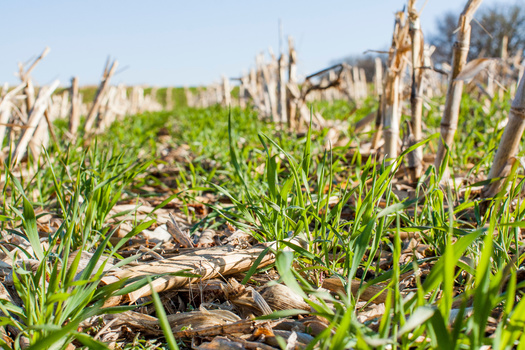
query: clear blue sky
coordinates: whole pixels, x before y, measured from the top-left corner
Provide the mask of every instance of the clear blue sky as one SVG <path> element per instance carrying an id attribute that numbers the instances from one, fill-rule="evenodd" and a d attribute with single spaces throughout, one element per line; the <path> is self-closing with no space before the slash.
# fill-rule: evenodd
<path id="1" fill-rule="evenodd" d="M 170 1 L 104 0 L 79 1 L 75 0 L 2 0 L 0 4 L 0 31 L 3 37 L 0 52 L 0 82 L 18 83 L 15 74 L 18 62 L 25 62 L 49 46 L 51 51 L 35 70 L 33 76 L 37 84 L 45 84 L 58 77 L 62 85 L 68 85 L 71 77 L 77 74 L 81 85 L 98 83 L 107 55 L 117 58 L 121 67 L 129 67 L 116 76 L 114 82 L 168 86 L 208 84 L 220 78 L 221 74 L 233 77 L 253 66 L 255 55 L 271 46 L 276 53 L 279 49 L 278 20 L 282 21 L 285 36 L 291 35 L 295 38 L 299 59 L 299 74 L 307 74 L 323 68 L 336 59 L 370 49 L 382 49 L 388 46 L 391 36 L 395 11 L 402 9 L 406 0 L 377 0 L 317 1 L 267 0 L 263 1 L 203 0 Z M 460 12 L 467 0 L 428 0 L 421 17 L 424 33 L 428 34 L 435 26 L 435 18 L 448 10 Z M 500 2 L 506 3 L 515 2 L 510 0 L 485 0 L 484 5 Z M 417 7 L 421 7 L 426 0 L 418 0 Z"/>

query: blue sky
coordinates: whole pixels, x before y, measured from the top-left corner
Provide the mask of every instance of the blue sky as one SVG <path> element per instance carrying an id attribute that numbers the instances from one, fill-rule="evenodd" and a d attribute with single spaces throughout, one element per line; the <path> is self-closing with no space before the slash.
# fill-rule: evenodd
<path id="1" fill-rule="evenodd" d="M 255 55 L 272 47 L 276 53 L 279 49 L 278 20 L 282 21 L 284 34 L 295 37 L 299 60 L 299 73 L 305 75 L 325 67 L 335 59 L 373 49 L 382 49 L 388 46 L 391 36 L 395 11 L 402 9 L 406 1 L 400 0 L 295 1 L 275 0 L 258 1 L 208 0 L 180 1 L 94 0 L 88 1 L 66 0 L 3 0 L 0 4 L 0 29 L 3 37 L 0 53 L 0 82 L 16 83 L 17 63 L 26 61 L 38 54 L 48 45 L 52 50 L 35 70 L 33 76 L 37 84 L 46 84 L 57 78 L 66 86 L 73 75 L 78 76 L 81 85 L 98 83 L 107 55 L 118 59 L 120 67 L 128 67 L 116 76 L 114 82 L 171 86 L 208 84 L 219 79 L 222 74 L 232 77 L 238 76 L 254 64 Z M 428 34 L 434 29 L 436 18 L 447 10 L 460 12 L 467 0 L 428 0 L 421 16 L 424 33 Z M 485 0 L 483 4 L 504 3 L 515 2 L 510 0 Z M 417 7 L 421 8 L 426 0 L 418 0 Z"/>

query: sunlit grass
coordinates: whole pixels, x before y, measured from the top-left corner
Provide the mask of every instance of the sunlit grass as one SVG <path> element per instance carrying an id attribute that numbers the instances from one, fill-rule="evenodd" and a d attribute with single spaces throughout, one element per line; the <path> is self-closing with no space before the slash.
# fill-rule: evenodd
<path id="1" fill-rule="evenodd" d="M 397 174 L 404 172 L 403 155 L 389 166 L 372 156 L 349 155 L 345 147 L 327 148 L 324 131 L 309 130 L 304 136 L 289 133 L 258 118 L 257 112 L 213 107 L 206 109 L 178 108 L 172 111 L 131 116 L 115 124 L 96 140 L 79 139 L 74 145 L 52 145 L 43 156 L 24 165 L 30 175 L 21 176 L 7 165 L 3 171 L 1 228 L 27 240 L 33 249 L 24 258 L 38 261 L 36 270 L 24 264 L 16 265 L 12 280 L 24 306 L 2 301 L 3 323 L 13 325 L 34 349 L 41 343 L 61 348 L 73 339 L 89 347 L 107 346 L 76 330 L 79 322 L 96 314 L 122 311 L 131 308 L 103 309 L 104 301 L 126 289 L 142 287 L 148 280 L 124 281 L 101 288 L 97 286 L 106 271 L 93 260 L 82 272 L 78 267 L 79 251 L 89 251 L 97 257 L 116 258 L 120 266 L 132 260 L 119 258 L 118 249 L 129 239 L 151 225 L 152 221 L 138 222 L 125 239 L 113 246 L 109 240 L 120 221 L 109 222 L 109 212 L 119 201 L 160 194 L 143 188 L 154 185 L 187 203 L 204 194 L 212 194 L 222 200 L 209 204 L 210 214 L 193 228 L 223 225 L 227 222 L 252 234 L 258 241 L 276 241 L 278 249 L 275 266 L 283 282 L 305 297 L 317 314 L 329 321 L 331 328 L 319 334 L 308 348 L 467 348 L 491 345 L 495 348 L 512 348 L 519 338 L 524 343 L 525 306 L 520 289 L 525 283 L 516 279 L 516 270 L 523 265 L 522 243 L 519 239 L 524 222 L 525 205 L 522 199 L 523 173 L 517 161 L 507 182 L 511 190 L 483 203 L 475 194 L 472 185 L 479 185 L 490 163 L 501 132 L 499 126 L 509 101 L 495 102 L 487 115 L 476 100 L 465 97 L 459 124 L 468 132 L 460 132 L 449 156 L 453 177 L 464 181 L 448 187 L 440 185 L 443 170 L 429 167 L 406 200 L 399 195 Z M 361 282 L 361 292 L 369 285 L 382 284 L 388 293 L 384 313 L 375 326 L 357 321 L 363 306 L 351 291 L 352 280 Z M 370 135 L 353 135 L 352 124 L 376 108 L 370 100 L 359 110 L 340 102 L 316 106 L 334 119 L 351 118 L 349 128 L 340 132 L 355 141 Z M 59 216 L 62 226 L 44 239 L 49 245 L 44 249 L 36 225 L 35 208 Z M 434 108 L 427 111 L 426 138 L 421 144 L 427 154 L 436 148 L 440 112 Z M 406 236 L 417 237 L 417 244 L 427 246 L 425 257 L 402 260 Z M 326 277 L 338 277 L 348 293 L 336 297 L 318 289 Z M 398 289 L 402 274 L 414 272 L 416 289 L 405 295 Z M 485 330 L 494 310 L 500 314 L 494 337 L 488 337 Z M 183 146 L 188 151 L 175 160 L 165 155 Z M 162 182 L 162 172 L 169 172 L 174 179 L 170 186 Z M 258 271 L 255 265 L 244 279 L 245 283 Z M 70 257 L 74 257 L 69 269 L 62 268 Z M 392 260 L 387 265 L 380 259 L 385 256 Z M 170 347 L 177 345 L 168 337 Z"/>

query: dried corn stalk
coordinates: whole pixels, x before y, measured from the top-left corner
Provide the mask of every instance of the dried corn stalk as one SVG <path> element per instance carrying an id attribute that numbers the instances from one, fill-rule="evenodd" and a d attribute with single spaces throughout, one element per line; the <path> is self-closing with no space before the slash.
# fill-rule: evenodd
<path id="1" fill-rule="evenodd" d="M 50 47 L 46 47 L 39 57 L 36 58 L 28 69 L 24 73 L 24 68 L 23 64 L 19 63 L 19 73 L 22 83 L 26 84 L 24 91 L 25 98 L 26 104 L 25 103 L 27 115 L 30 113 L 34 105 L 34 88 L 31 81 L 30 74 L 32 71 L 41 60 L 46 57 L 50 51 Z"/>
<path id="2" fill-rule="evenodd" d="M 404 12 L 398 12 L 396 15 L 396 21 L 392 43 L 389 56 L 388 67 L 383 96 L 384 100 L 383 131 L 385 144 L 384 145 L 384 154 L 385 158 L 395 159 L 397 156 L 399 140 L 400 100 L 400 83 L 401 77 L 406 67 L 406 61 L 405 57 L 408 52 L 409 46 L 407 46 L 408 32 L 408 26 L 406 22 Z M 390 164 L 391 160 L 386 163 Z"/>
<path id="3" fill-rule="evenodd" d="M 297 105 L 298 103 L 297 96 L 294 96 L 291 91 L 292 90 L 297 88 L 297 54 L 294 48 L 294 41 L 291 35 L 288 39 L 289 54 L 288 59 L 288 73 L 287 96 L 287 107 L 288 125 L 290 130 L 292 130 L 296 127 L 297 119 L 296 115 L 297 113 Z"/>
<path id="4" fill-rule="evenodd" d="M 240 250 L 230 246 L 223 246 L 191 250 L 190 252 L 173 257 L 130 268 L 126 270 L 117 272 L 115 274 L 104 277 L 103 282 L 110 283 L 123 278 L 130 278 L 148 276 L 154 276 L 160 274 L 166 274 L 165 276 L 155 279 L 151 284 L 152 288 L 158 292 L 170 289 L 182 287 L 190 283 L 196 283 L 203 280 L 214 278 L 218 276 L 224 276 L 247 271 L 253 264 L 261 254 L 266 252 L 266 246 L 260 245 L 251 248 Z M 148 285 L 144 287 L 127 294 L 127 298 L 133 303 L 140 298 L 146 296 L 151 295 L 151 287 Z M 259 263 L 258 267 L 263 267 L 274 262 L 276 258 L 271 254 L 266 254 Z M 193 275 L 198 275 L 201 277 L 187 277 L 176 273 L 186 272 Z"/>
<path id="5" fill-rule="evenodd" d="M 382 88 L 383 80 L 383 65 L 381 60 L 378 56 L 375 59 L 375 73 L 374 77 L 375 91 L 376 95 L 380 98 L 383 92 L 383 86 Z"/>
<path id="6" fill-rule="evenodd" d="M 27 147 L 39 123 L 42 118 L 47 107 L 52 94 L 59 84 L 59 80 L 55 80 L 50 86 L 41 88 L 40 92 L 28 118 L 27 127 L 23 132 L 13 153 L 13 163 L 17 164 L 27 151 Z"/>
<path id="7" fill-rule="evenodd" d="M 166 102 L 165 109 L 169 111 L 171 111 L 174 109 L 174 105 L 172 95 L 173 88 L 169 87 L 166 90 Z"/>
<path id="8" fill-rule="evenodd" d="M 25 84 L 21 84 L 7 93 L 5 95 L 0 103 L 0 145 L 3 145 L 4 136 L 7 129 L 8 123 L 11 116 L 11 110 L 14 105 L 13 102 L 15 100 L 16 96 L 25 86 Z"/>
<path id="9" fill-rule="evenodd" d="M 80 123 L 80 112 L 81 102 L 79 96 L 78 78 L 74 76 L 71 80 L 71 108 L 69 124 L 69 132 L 72 138 L 76 136 Z"/>
<path id="10" fill-rule="evenodd" d="M 100 107 L 104 96 L 108 88 L 110 79 L 114 74 L 118 65 L 118 61 L 114 60 L 110 67 L 108 59 L 102 80 L 88 115 L 86 117 L 86 122 L 84 127 L 86 134 L 90 133 L 94 125 L 99 112 Z"/>
<path id="11" fill-rule="evenodd" d="M 482 0 L 469 0 L 460 16 L 458 26 L 456 41 L 453 47 L 452 66 L 452 70 L 447 91 L 445 106 L 441 122 L 441 136 L 435 160 L 435 165 L 436 169 L 440 168 L 444 160 L 446 145 L 449 149 L 452 145 L 458 121 L 460 105 L 464 82 L 456 79 L 466 65 L 470 43 L 471 27 L 470 23 L 476 10 L 481 4 Z M 444 179 L 448 178 L 448 170 L 445 170 Z"/>
<path id="12" fill-rule="evenodd" d="M 512 162 L 518 151 L 518 149 L 525 126 L 525 79 L 522 78 L 510 109 L 509 119 L 499 144 L 498 149 L 494 158 L 493 164 L 488 175 L 488 179 L 504 178 L 509 174 Z M 485 198 L 493 197 L 500 191 L 505 179 L 500 179 L 488 185 L 483 189 L 482 193 Z"/>
<path id="13" fill-rule="evenodd" d="M 224 76 L 222 78 L 222 92 L 223 94 L 221 103 L 226 107 L 230 107 L 231 105 L 231 91 L 230 86 L 229 79 Z"/>
<path id="14" fill-rule="evenodd" d="M 277 93 L 276 89 L 277 87 L 276 74 L 276 70 L 278 66 L 277 60 L 273 58 L 271 64 L 265 64 L 263 61 L 263 57 L 260 57 L 261 65 L 260 67 L 261 71 L 261 75 L 264 87 L 264 97 L 266 108 L 266 115 L 271 116 L 273 122 L 278 122 L 277 103 Z"/>
<path id="15" fill-rule="evenodd" d="M 284 55 L 281 54 L 278 63 L 278 83 L 277 87 L 278 97 L 278 101 L 277 112 L 279 116 L 279 123 L 287 123 L 288 119 L 287 117 L 286 96 L 286 78 L 285 80 L 286 61 Z"/>
<path id="16" fill-rule="evenodd" d="M 410 102 L 411 104 L 411 135 L 409 143 L 409 147 L 421 141 L 422 137 L 422 114 L 423 100 L 422 96 L 423 86 L 423 73 L 424 59 L 423 52 L 424 42 L 421 30 L 419 16 L 415 8 L 415 4 L 416 0 L 409 0 L 408 6 L 409 20 L 409 31 L 411 39 L 412 55 L 412 81 Z M 418 148 L 407 155 L 409 173 L 412 181 L 414 181 L 420 177 L 422 169 L 422 162 L 423 154 L 421 148 Z"/>

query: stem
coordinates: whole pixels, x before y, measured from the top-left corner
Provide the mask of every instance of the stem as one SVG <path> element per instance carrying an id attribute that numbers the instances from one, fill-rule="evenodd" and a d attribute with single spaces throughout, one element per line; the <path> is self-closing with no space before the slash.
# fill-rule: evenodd
<path id="1" fill-rule="evenodd" d="M 453 46 L 452 67 L 452 72 L 450 79 L 446 97 L 445 107 L 441 123 L 441 136 L 435 161 L 435 168 L 439 169 L 443 161 L 446 149 L 445 144 L 450 149 L 452 146 L 454 137 L 458 122 L 463 86 L 464 84 L 462 80 L 456 80 L 456 78 L 464 68 L 466 64 L 469 50 L 471 30 L 470 23 L 476 10 L 480 5 L 483 0 L 469 0 L 459 18 L 457 38 Z M 446 169 L 442 179 L 448 178 L 448 169 Z"/>
<path id="2" fill-rule="evenodd" d="M 488 179 L 502 178 L 491 184 L 486 185 L 482 192 L 484 198 L 495 196 L 502 188 L 504 182 L 504 178 L 508 176 L 514 159 L 517 154 L 522 135 L 525 129 L 525 79 L 522 78 L 510 109 L 508 122 L 506 126 L 496 153 L 494 159 L 493 164 L 488 175 Z"/>

